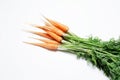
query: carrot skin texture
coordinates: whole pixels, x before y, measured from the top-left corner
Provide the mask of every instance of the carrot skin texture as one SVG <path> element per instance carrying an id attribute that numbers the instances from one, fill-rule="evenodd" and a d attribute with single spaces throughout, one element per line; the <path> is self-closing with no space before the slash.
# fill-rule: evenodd
<path id="1" fill-rule="evenodd" d="M 62 35 L 65 34 L 63 31 L 53 26 L 49 26 L 48 29 L 50 29 L 50 31 L 60 36 L 64 36 Z"/>
<path id="2" fill-rule="evenodd" d="M 52 25 L 48 25 L 44 26 L 34 25 L 34 27 L 36 27 L 45 31 L 49 31 L 53 32 L 58 35 L 61 36 L 63 36 L 64 32 L 61 30 L 57 28 Z"/>
<path id="3" fill-rule="evenodd" d="M 31 33 L 44 37 L 50 39 L 51 39 L 53 38 L 46 33 L 38 32 L 32 31 L 28 31 Z"/>
<path id="4" fill-rule="evenodd" d="M 46 20 L 50 22 L 51 24 L 60 29 L 64 32 L 67 32 L 69 29 L 67 26 L 56 21 L 46 18 Z"/>
<path id="5" fill-rule="evenodd" d="M 54 39 L 58 42 L 61 42 L 62 41 L 62 37 L 59 36 L 52 32 L 48 31 L 46 32 Z"/>
<path id="6" fill-rule="evenodd" d="M 49 30 L 48 26 L 40 26 L 36 25 L 35 27 L 36 27 L 43 30 L 44 31 L 49 31 Z"/>
<path id="7" fill-rule="evenodd" d="M 59 42 L 49 39 L 39 39 L 41 38 L 37 39 L 39 38 L 33 38 L 39 40 L 45 43 L 52 44 L 61 44 Z"/>
<path id="8" fill-rule="evenodd" d="M 27 42 L 23 42 L 25 43 L 36 46 L 44 48 L 50 50 L 57 50 L 59 45 L 58 44 L 54 44 L 42 43 L 37 43 Z"/>

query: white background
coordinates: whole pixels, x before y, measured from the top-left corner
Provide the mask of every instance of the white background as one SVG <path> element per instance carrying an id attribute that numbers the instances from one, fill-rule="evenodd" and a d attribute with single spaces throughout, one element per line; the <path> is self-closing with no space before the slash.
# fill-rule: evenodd
<path id="1" fill-rule="evenodd" d="M 26 33 L 22 30 L 27 29 L 29 30 L 33 28 L 25 23 L 30 23 L 41 24 L 40 19 L 40 17 L 41 13 L 48 17 L 63 23 L 69 26 L 71 31 L 82 37 L 87 37 L 91 35 L 96 36 L 104 40 L 108 40 L 113 37 L 117 39 L 119 37 L 120 33 L 119 29 L 120 25 L 120 0 L 0 0 L 0 80 L 109 80 L 103 73 L 103 72 L 94 67 L 93 67 L 85 61 L 80 59 L 76 59 L 76 56 L 60 52 L 54 52 L 46 50 L 42 48 L 25 44 L 21 41 L 29 41 L 28 37 L 32 37 L 36 35 L 30 34 L 31 33 Z"/>

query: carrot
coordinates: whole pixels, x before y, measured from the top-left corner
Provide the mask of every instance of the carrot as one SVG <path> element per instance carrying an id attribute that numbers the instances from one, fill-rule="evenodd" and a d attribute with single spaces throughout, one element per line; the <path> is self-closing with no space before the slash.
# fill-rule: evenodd
<path id="1" fill-rule="evenodd" d="M 47 30 L 51 31 L 60 36 L 61 36 L 65 33 L 63 31 L 57 28 L 52 25 L 41 26 L 37 25 L 31 24 L 33 26 L 41 29 L 45 31 L 49 31 Z"/>
<path id="2" fill-rule="evenodd" d="M 47 29 L 46 26 L 42 26 L 33 24 L 30 24 L 31 26 L 41 29 L 45 31 L 48 31 L 48 27 Z"/>
<path id="3" fill-rule="evenodd" d="M 51 50 L 57 50 L 57 49 L 59 45 L 58 44 L 54 44 L 42 43 L 37 43 L 27 42 L 23 42 L 25 43 L 37 46 L 45 48 Z"/>
<path id="4" fill-rule="evenodd" d="M 62 30 L 63 32 L 67 32 L 69 29 L 67 26 L 56 21 L 46 18 L 45 17 L 46 20 L 56 27 Z"/>
<path id="5" fill-rule="evenodd" d="M 48 31 L 46 31 L 52 38 L 59 42 L 63 41 L 62 40 L 62 37 L 59 36 L 52 32 Z"/>
<path id="6" fill-rule="evenodd" d="M 40 36 L 50 39 L 54 39 L 46 33 L 38 32 L 32 31 L 27 31 L 29 32 Z"/>
<path id="7" fill-rule="evenodd" d="M 53 26 L 49 26 L 48 29 L 52 32 L 60 36 L 64 36 L 62 35 L 65 34 L 63 31 Z"/>
<path id="8" fill-rule="evenodd" d="M 61 44 L 58 42 L 53 40 L 47 39 L 40 39 L 38 40 L 42 41 L 46 43 L 55 44 Z"/>
<path id="9" fill-rule="evenodd" d="M 46 43 L 53 44 L 61 44 L 56 41 L 49 39 L 39 39 L 41 38 L 37 39 L 39 38 L 33 38 L 36 39 Z M 34 37 L 30 37 L 32 38 Z"/>
<path id="10" fill-rule="evenodd" d="M 63 31 L 57 28 L 52 25 L 47 25 L 45 26 L 36 26 L 36 27 L 41 29 L 45 31 L 49 31 L 48 30 L 55 33 L 56 34 L 60 36 L 61 36 L 65 33 Z"/>

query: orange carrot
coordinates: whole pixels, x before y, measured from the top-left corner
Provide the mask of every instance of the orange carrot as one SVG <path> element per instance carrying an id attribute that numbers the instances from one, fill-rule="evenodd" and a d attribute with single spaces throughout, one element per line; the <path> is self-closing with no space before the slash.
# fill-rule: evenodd
<path id="1" fill-rule="evenodd" d="M 25 43 L 37 46 L 45 48 L 51 50 L 57 50 L 57 49 L 59 45 L 58 44 L 54 44 L 42 43 L 35 43 L 27 42 L 23 42 Z"/>
<path id="2" fill-rule="evenodd" d="M 34 25 L 36 24 L 30 24 L 31 26 L 42 29 L 42 30 L 47 31 L 49 29 L 47 28 L 46 27 L 46 26 Z"/>
<path id="3" fill-rule="evenodd" d="M 61 44 L 57 42 L 57 41 L 49 39 L 39 39 L 41 38 L 37 39 L 39 38 L 33 38 L 36 39 L 46 43 L 53 44 Z M 30 37 L 32 38 L 34 37 Z"/>
<path id="4" fill-rule="evenodd" d="M 58 35 L 60 36 L 64 36 L 62 35 L 65 34 L 63 31 L 53 26 L 49 26 L 48 29 L 52 32 L 53 32 Z"/>
<path id="5" fill-rule="evenodd" d="M 45 19 L 51 23 L 51 24 L 60 29 L 64 32 L 67 32 L 69 29 L 67 26 L 56 21 L 46 18 Z"/>
<path id="6" fill-rule="evenodd" d="M 61 44 L 56 41 L 48 39 L 40 39 L 38 40 L 42 41 L 46 43 L 53 44 Z"/>
<path id="7" fill-rule="evenodd" d="M 48 30 L 55 33 L 56 34 L 60 36 L 61 36 L 65 33 L 63 31 L 57 28 L 52 25 L 48 25 L 44 26 L 34 26 L 41 29 L 45 31 L 49 31 Z"/>
<path id="8" fill-rule="evenodd" d="M 46 33 L 38 32 L 32 31 L 27 31 L 29 32 L 40 36 L 50 39 L 54 39 Z"/>
<path id="9" fill-rule="evenodd" d="M 32 26 L 39 28 L 45 31 L 49 31 L 47 30 L 51 31 L 60 36 L 61 36 L 65 33 L 63 31 L 57 28 L 52 25 L 41 26 L 32 24 Z"/>
<path id="10" fill-rule="evenodd" d="M 45 31 L 46 31 L 50 30 L 45 26 L 38 26 L 36 27 Z"/>
<path id="11" fill-rule="evenodd" d="M 62 37 L 59 36 L 52 32 L 48 31 L 46 31 L 52 38 L 59 42 L 63 41 L 62 40 Z"/>

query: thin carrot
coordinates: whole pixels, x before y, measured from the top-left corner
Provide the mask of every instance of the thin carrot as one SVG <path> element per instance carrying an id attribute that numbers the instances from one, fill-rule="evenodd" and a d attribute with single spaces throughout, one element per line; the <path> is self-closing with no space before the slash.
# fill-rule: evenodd
<path id="1" fill-rule="evenodd" d="M 46 32 L 54 39 L 59 42 L 61 42 L 62 41 L 62 37 L 59 36 L 52 32 L 48 31 Z"/>
<path id="2" fill-rule="evenodd" d="M 42 26 L 33 24 L 29 24 L 32 26 L 43 30 L 44 31 L 48 31 L 48 27 L 47 29 L 46 26 Z"/>
<path id="3" fill-rule="evenodd" d="M 53 32 L 58 35 L 60 36 L 64 36 L 62 35 L 65 34 L 63 31 L 53 26 L 49 26 L 48 29 L 52 32 Z"/>
<path id="4" fill-rule="evenodd" d="M 31 24 L 32 26 L 36 27 L 45 31 L 51 31 L 60 36 L 61 36 L 65 33 L 63 31 L 57 28 L 52 25 L 41 26 L 37 25 Z"/>
<path id="5" fill-rule="evenodd" d="M 40 39 L 38 40 L 42 41 L 46 43 L 53 44 L 61 44 L 58 42 L 53 40 L 47 39 Z"/>
<path id="6" fill-rule="evenodd" d="M 57 49 L 59 45 L 58 44 L 54 44 L 42 43 L 37 43 L 27 42 L 23 42 L 25 43 L 37 46 L 45 48 L 51 50 L 57 50 Z"/>
<path id="7" fill-rule="evenodd" d="M 60 44 L 60 43 L 54 40 L 48 39 L 39 39 L 41 38 L 37 39 L 39 38 L 33 38 L 36 39 L 46 43 L 53 44 Z M 34 37 L 30 37 L 32 38 Z"/>
<path id="8" fill-rule="evenodd" d="M 40 36 L 50 39 L 54 39 L 46 33 L 38 32 L 32 31 L 27 31 L 29 32 Z"/>
<path id="9" fill-rule="evenodd" d="M 60 29 L 64 32 L 67 32 L 69 29 L 67 26 L 56 21 L 46 18 L 45 19 L 51 23 L 51 24 Z"/>

